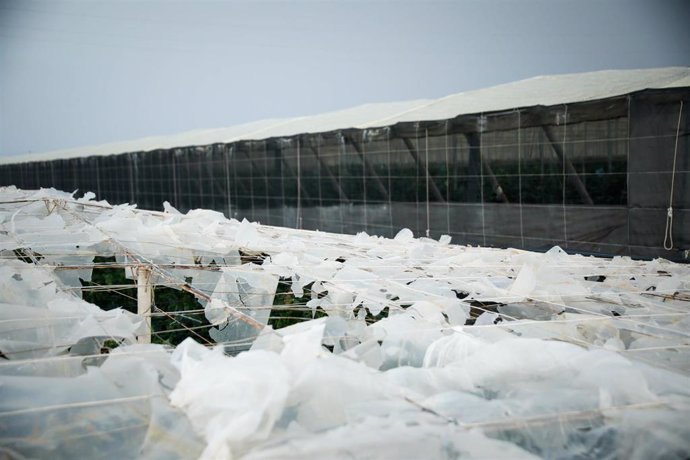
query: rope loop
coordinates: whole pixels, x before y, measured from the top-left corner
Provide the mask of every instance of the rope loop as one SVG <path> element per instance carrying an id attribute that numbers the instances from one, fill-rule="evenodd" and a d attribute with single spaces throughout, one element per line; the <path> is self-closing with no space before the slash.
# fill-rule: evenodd
<path id="1" fill-rule="evenodd" d="M 680 106 L 676 132 L 672 171 L 670 192 L 669 201 L 669 206 L 667 210 L 666 225 L 664 236 L 664 241 L 663 246 L 665 250 L 671 250 L 673 247 L 672 232 L 673 234 L 673 198 L 675 178 L 677 153 L 678 149 L 678 143 L 683 107 L 683 100 L 680 101 Z"/>
<path id="2" fill-rule="evenodd" d="M 673 208 L 670 206 L 667 210 L 666 226 L 664 236 L 664 242 L 663 246 L 665 250 L 671 250 L 673 247 L 672 231 L 673 225 Z"/>

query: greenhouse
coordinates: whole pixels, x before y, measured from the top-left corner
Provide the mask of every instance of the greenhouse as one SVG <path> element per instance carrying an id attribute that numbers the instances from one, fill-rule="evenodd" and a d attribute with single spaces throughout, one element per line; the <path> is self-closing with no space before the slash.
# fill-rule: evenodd
<path id="1" fill-rule="evenodd" d="M 663 68 L 659 69 L 609 71 L 541 77 L 431 100 L 373 104 L 314 116 L 259 121 L 232 127 L 90 147 L 0 159 L 0 184 L 29 189 L 44 187 L 92 192 L 111 203 L 134 203 L 145 209 L 158 209 L 165 200 L 183 212 L 197 208 L 214 209 L 230 217 L 273 225 L 353 234 L 362 231 L 392 237 L 403 226 L 417 234 L 437 238 L 444 233 L 463 244 L 545 250 L 557 244 L 568 252 L 688 261 L 690 207 L 690 120 L 690 68 Z"/>
<path id="2" fill-rule="evenodd" d="M 4 458 L 293 459 L 315 458 L 430 459 L 687 459 L 690 454 L 690 266 L 661 259 L 642 261 L 623 256 L 609 258 L 568 254 L 557 246 L 543 252 L 453 245 L 448 234 L 433 240 L 403 228 L 392 239 L 366 234 L 349 235 L 276 227 L 226 218 L 217 211 L 197 209 L 182 213 L 166 202 L 163 213 L 97 201 L 89 191 L 82 197 L 50 189 L 34 190 L 0 187 L 0 456 Z M 181 296 L 168 298 L 171 290 L 197 299 L 180 309 Z M 107 292 L 118 301 L 105 307 L 95 295 Z M 123 276 L 109 280 L 101 275 L 116 271 Z M 186 337 L 171 339 L 177 329 Z"/>

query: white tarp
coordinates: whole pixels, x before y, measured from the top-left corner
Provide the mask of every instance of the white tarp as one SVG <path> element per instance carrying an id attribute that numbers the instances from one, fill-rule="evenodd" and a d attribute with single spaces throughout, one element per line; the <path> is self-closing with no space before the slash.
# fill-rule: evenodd
<path id="1" fill-rule="evenodd" d="M 66 149 L 50 152 L 4 157 L 0 157 L 0 164 L 5 164 L 96 156 L 233 142 L 244 140 L 258 140 L 307 133 L 315 133 L 350 128 L 366 128 L 388 126 L 401 122 L 407 122 L 449 119 L 460 115 L 485 113 L 539 105 L 547 106 L 588 101 L 622 95 L 646 89 L 680 88 L 690 86 L 690 67 L 670 67 L 666 68 L 633 70 L 615 70 L 537 77 L 484 89 L 459 93 L 436 99 L 426 99 L 403 102 L 368 104 L 344 110 L 316 115 L 283 119 L 269 119 L 223 128 L 193 131 L 167 136 L 160 136 L 103 145 Z"/>
<path id="2" fill-rule="evenodd" d="M 0 283 L 0 452 L 11 458 L 198 458 L 209 459 L 358 458 L 584 458 L 683 459 L 690 456 L 690 267 L 662 260 L 636 261 L 623 257 L 608 259 L 570 255 L 556 247 L 546 253 L 461 246 L 414 236 L 406 229 L 391 240 L 362 233 L 354 236 L 272 227 L 226 219 L 214 212 L 195 210 L 183 215 L 168 207 L 166 213 L 141 211 L 132 206 L 114 206 L 50 190 L 29 192 L 0 187 Z M 161 345 L 121 345 L 108 355 L 83 342 L 107 337 L 133 339 L 142 318 L 116 310 L 104 311 L 70 293 L 77 287 L 54 275 L 76 247 L 152 266 L 158 284 L 192 287 L 206 300 L 204 313 L 220 345 L 200 344 L 191 336 L 173 350 Z M 321 314 L 275 330 L 266 324 L 274 306 Z M 286 302 L 286 291 L 301 303 Z M 245 351 L 229 356 L 243 343 Z"/>

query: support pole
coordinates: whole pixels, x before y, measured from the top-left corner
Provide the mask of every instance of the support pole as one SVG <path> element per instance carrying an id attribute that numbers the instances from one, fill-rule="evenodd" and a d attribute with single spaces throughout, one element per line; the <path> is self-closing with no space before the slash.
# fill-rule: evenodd
<path id="1" fill-rule="evenodd" d="M 152 272 L 150 267 L 146 265 L 139 265 L 137 269 L 137 314 L 145 319 L 146 332 L 144 334 L 137 337 L 138 344 L 147 344 L 151 343 L 151 308 L 153 297 L 153 291 L 151 283 L 151 276 Z"/>
<path id="2" fill-rule="evenodd" d="M 280 154 L 281 155 L 281 159 L 285 169 L 289 172 L 291 176 L 293 176 L 298 183 L 297 185 L 299 188 L 299 193 L 302 199 L 306 199 L 311 206 L 314 201 L 304 185 L 301 180 L 298 180 L 298 174 L 289 163 L 282 154 L 282 150 Z"/>
<path id="3" fill-rule="evenodd" d="M 239 186 L 243 191 L 246 197 L 250 197 L 253 195 L 251 188 L 246 185 L 243 180 L 241 180 L 237 173 L 237 165 L 232 165 L 232 175 L 233 183 L 239 184 Z M 235 163 L 242 161 L 239 154 L 243 151 L 238 148 L 232 148 L 232 154 L 228 161 L 230 162 L 235 161 Z M 248 178 L 251 182 L 251 177 L 245 173 L 243 178 Z"/>

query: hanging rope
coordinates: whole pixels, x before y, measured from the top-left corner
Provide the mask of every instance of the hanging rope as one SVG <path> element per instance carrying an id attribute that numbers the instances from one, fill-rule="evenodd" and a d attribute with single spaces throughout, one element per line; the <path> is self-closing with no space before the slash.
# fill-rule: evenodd
<path id="1" fill-rule="evenodd" d="M 364 220 L 363 218 L 364 228 L 365 232 L 369 233 L 368 223 L 367 200 L 366 177 L 367 176 L 366 169 L 367 160 L 366 159 L 366 144 L 367 140 L 365 137 L 365 130 L 361 130 L 361 139 L 360 143 L 361 147 L 362 165 L 362 197 Z"/>
<path id="2" fill-rule="evenodd" d="M 664 243 L 663 245 L 665 250 L 672 250 L 673 246 L 673 235 L 672 237 L 673 229 L 673 198 L 677 155 L 679 134 L 683 108 L 683 101 L 681 100 L 676 132 L 675 141 L 673 161 L 669 202 L 669 206 L 667 210 L 666 225 L 664 236 Z"/>
<path id="3" fill-rule="evenodd" d="M 563 140 L 562 143 L 563 147 L 562 164 L 562 205 L 563 221 L 564 239 L 564 243 L 566 250 L 568 247 L 567 219 L 566 206 L 566 154 L 567 141 L 568 115 L 568 106 L 565 104 L 564 115 Z"/>
<path id="4" fill-rule="evenodd" d="M 517 110 L 518 120 L 517 138 L 518 156 L 518 185 L 519 207 L 520 226 L 521 248 L 524 250 L 525 246 L 524 230 L 523 219 L 522 186 L 522 175 L 521 164 L 522 160 L 521 155 L 522 148 L 521 129 L 521 113 L 519 109 Z"/>
<path id="5" fill-rule="evenodd" d="M 479 147 L 480 169 L 480 191 L 481 209 L 482 231 L 482 246 L 486 247 L 487 243 L 486 242 L 485 213 L 484 200 L 484 176 L 483 157 L 482 153 L 483 149 L 483 133 L 485 124 L 485 120 L 483 112 L 480 114 L 479 125 Z"/>
<path id="6" fill-rule="evenodd" d="M 446 206 L 447 228 L 447 234 L 450 235 L 450 199 L 451 184 L 449 158 L 448 140 L 450 135 L 449 125 L 449 121 L 445 121 L 445 134 L 444 138 L 445 156 L 446 178 Z"/>
<path id="7" fill-rule="evenodd" d="M 223 149 L 224 154 L 223 156 L 225 164 L 225 179 L 227 203 L 227 218 L 230 219 L 233 217 L 232 212 L 232 201 L 230 181 L 230 166 L 229 164 L 230 158 L 229 158 L 232 152 L 232 146 L 230 149 L 226 148 Z M 174 161 L 173 162 L 173 168 L 174 166 Z M 174 159 L 174 154 L 172 158 Z M 176 184 L 175 187 L 176 190 Z"/>
<path id="8" fill-rule="evenodd" d="M 297 157 L 297 201 L 296 218 L 296 222 L 295 226 L 297 229 L 301 229 L 301 220 L 302 222 L 301 213 L 301 186 L 302 188 L 301 179 L 301 164 L 300 143 L 300 139 L 298 136 L 297 141 L 297 147 L 296 151 Z"/>
<path id="9" fill-rule="evenodd" d="M 426 180 L 426 237 L 429 238 L 430 236 L 430 214 L 429 191 L 429 174 L 430 176 L 429 167 L 429 156 L 428 133 L 428 129 L 425 129 L 425 158 Z"/>
<path id="10" fill-rule="evenodd" d="M 391 185 L 391 149 L 390 142 L 391 132 L 390 128 L 386 128 L 387 163 L 387 169 L 388 177 L 387 175 L 388 197 L 388 207 L 389 221 L 390 233 L 391 237 L 396 235 L 396 229 L 393 224 L 392 197 L 393 193 L 393 189 Z"/>

